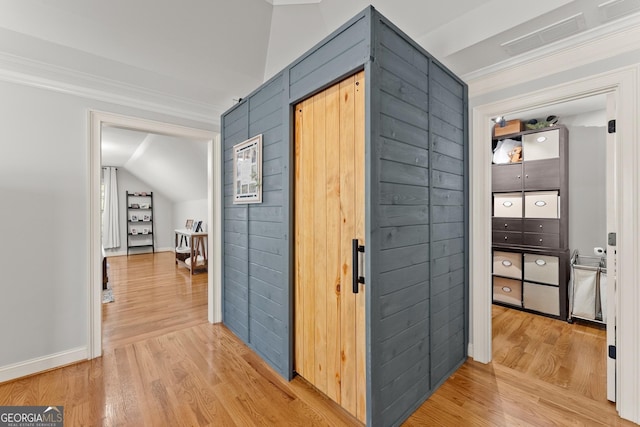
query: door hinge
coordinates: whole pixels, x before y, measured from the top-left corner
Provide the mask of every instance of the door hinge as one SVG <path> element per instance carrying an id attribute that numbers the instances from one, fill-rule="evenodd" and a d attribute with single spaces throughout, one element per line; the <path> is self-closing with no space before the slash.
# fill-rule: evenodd
<path id="1" fill-rule="evenodd" d="M 608 357 L 615 360 L 616 358 L 616 346 L 613 345 L 609 345 L 608 348 Z"/>
<path id="2" fill-rule="evenodd" d="M 612 233 L 608 233 L 608 245 L 611 246 L 616 246 L 617 242 L 617 234 L 614 232 L 610 232 Z"/>
<path id="3" fill-rule="evenodd" d="M 608 133 L 610 133 L 611 134 L 616 132 L 616 121 L 614 118 L 613 120 L 609 120 L 608 125 Z"/>

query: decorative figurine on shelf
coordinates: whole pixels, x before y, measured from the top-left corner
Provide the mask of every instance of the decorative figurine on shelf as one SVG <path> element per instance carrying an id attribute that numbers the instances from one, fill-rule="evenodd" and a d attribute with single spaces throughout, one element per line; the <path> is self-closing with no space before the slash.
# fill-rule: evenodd
<path id="1" fill-rule="evenodd" d="M 542 128 L 555 126 L 558 122 L 559 118 L 555 115 L 550 115 L 544 120 L 530 119 L 525 125 L 527 129 L 535 130 L 536 129 L 542 129 Z"/>
<path id="2" fill-rule="evenodd" d="M 517 146 L 513 148 L 511 152 L 509 152 L 510 160 L 511 163 L 515 163 L 523 161 L 522 160 L 522 148 L 521 146 Z"/>

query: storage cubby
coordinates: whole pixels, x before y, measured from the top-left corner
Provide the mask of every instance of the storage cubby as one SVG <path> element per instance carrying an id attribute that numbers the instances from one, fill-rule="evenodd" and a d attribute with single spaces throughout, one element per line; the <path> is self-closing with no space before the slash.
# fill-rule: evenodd
<path id="1" fill-rule="evenodd" d="M 569 276 L 568 219 L 568 131 L 563 125 L 545 129 L 525 131 L 493 139 L 493 148 L 499 147 L 501 139 L 510 139 L 512 144 L 521 144 L 521 161 L 492 165 L 492 187 L 493 209 L 492 229 L 493 263 L 493 302 L 500 304 L 563 319 L 568 317 L 567 281 Z"/>

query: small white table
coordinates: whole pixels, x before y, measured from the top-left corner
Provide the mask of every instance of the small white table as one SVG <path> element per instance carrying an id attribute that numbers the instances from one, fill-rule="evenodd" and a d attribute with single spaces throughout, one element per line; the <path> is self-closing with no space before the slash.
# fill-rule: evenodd
<path id="1" fill-rule="evenodd" d="M 206 249 L 206 245 L 208 233 L 204 232 L 195 232 L 185 229 L 175 229 L 175 244 L 176 264 L 181 265 L 189 269 L 192 275 L 197 270 L 207 271 L 208 265 L 208 259 Z M 186 240 L 188 246 L 183 246 L 182 242 Z"/>

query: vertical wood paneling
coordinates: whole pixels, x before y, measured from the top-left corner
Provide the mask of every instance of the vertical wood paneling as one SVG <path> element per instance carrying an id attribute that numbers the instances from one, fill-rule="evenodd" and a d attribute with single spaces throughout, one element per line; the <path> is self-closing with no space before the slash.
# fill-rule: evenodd
<path id="1" fill-rule="evenodd" d="M 356 125 L 354 131 L 354 157 L 355 163 L 354 168 L 355 178 L 355 237 L 359 239 L 359 243 L 366 247 L 365 224 L 365 122 L 365 75 L 363 70 L 355 76 L 355 90 L 354 121 Z M 366 303 L 366 297 L 365 293 L 367 288 L 366 284 L 360 286 L 360 294 L 356 299 L 356 327 L 355 331 L 356 339 L 356 358 L 357 362 L 356 377 L 356 417 L 362 421 L 366 420 Z M 360 274 L 364 276 L 364 262 L 360 268 Z"/>
<path id="2" fill-rule="evenodd" d="M 302 258 L 298 255 L 302 253 L 302 236 L 299 224 L 302 224 L 302 211 L 297 209 L 297 204 L 294 210 L 294 220 L 295 224 L 294 241 L 295 246 L 294 277 L 294 339 L 296 343 L 304 342 L 304 330 L 303 318 L 304 311 L 302 285 L 303 282 Z M 301 165 L 303 129 L 303 114 L 302 103 L 295 106 L 295 125 L 294 154 L 295 159 L 294 166 L 295 170 L 294 174 L 295 182 L 294 186 L 295 200 L 302 200 L 302 178 Z M 302 361 L 304 360 L 304 345 L 296 345 L 294 348 L 294 370 L 302 375 L 304 368 Z"/>
<path id="3" fill-rule="evenodd" d="M 315 275 L 314 244 L 313 246 L 315 231 L 313 227 L 314 221 L 315 208 L 313 204 L 314 200 L 314 143 L 313 139 L 314 133 L 314 107 L 313 98 L 304 101 L 302 106 L 303 112 L 301 156 L 300 160 L 302 192 L 300 200 L 296 200 L 296 212 L 299 208 L 302 212 L 300 228 L 302 241 L 306 243 L 302 246 L 300 256 L 302 260 L 300 267 L 302 271 L 303 313 L 303 325 L 304 335 L 303 339 L 304 345 L 303 376 L 313 384 L 315 380 L 315 290 L 316 280 Z"/>
<path id="4" fill-rule="evenodd" d="M 323 392 L 327 392 L 326 358 L 327 332 L 327 277 L 326 273 L 327 244 L 326 233 L 327 225 L 326 163 L 325 141 L 326 125 L 325 114 L 326 110 L 325 101 L 325 93 L 322 92 L 313 97 L 313 178 L 313 185 L 312 194 L 314 198 L 313 205 L 314 221 L 313 221 L 315 261 L 314 291 L 315 311 L 314 363 L 315 361 L 314 385 Z"/>
<path id="5" fill-rule="evenodd" d="M 341 160 L 339 147 L 340 99 L 339 87 L 335 85 L 325 90 L 326 122 L 325 140 L 326 144 L 325 152 L 326 164 L 326 192 L 327 196 L 326 209 L 327 228 L 326 232 L 327 262 L 326 266 L 327 292 L 327 325 L 332 325 L 327 338 L 327 395 L 333 400 L 340 403 L 341 365 L 340 349 L 341 335 L 340 319 L 341 305 L 341 299 L 340 250 L 341 233 L 340 226 L 341 219 L 340 206 L 340 164 Z"/>
<path id="6" fill-rule="evenodd" d="M 352 263 L 351 240 L 357 237 L 364 244 L 364 73 L 359 73 L 300 103 L 296 107 L 296 176 L 296 249 L 296 268 L 303 270 L 295 272 L 299 282 L 295 289 L 302 294 L 296 297 L 296 355 L 304 359 L 296 362 L 297 372 L 349 411 L 364 421 L 366 417 L 366 351 L 364 287 L 357 295 L 352 291 Z"/>
<path id="7" fill-rule="evenodd" d="M 356 237 L 355 232 L 355 156 L 354 146 L 355 128 L 354 88 L 355 84 L 353 76 L 340 82 L 340 201 L 342 218 L 341 225 L 341 291 L 342 295 L 341 314 L 341 405 L 351 413 L 356 413 L 356 347 L 355 324 L 355 310 L 356 298 L 351 289 L 352 268 L 351 239 Z"/>

